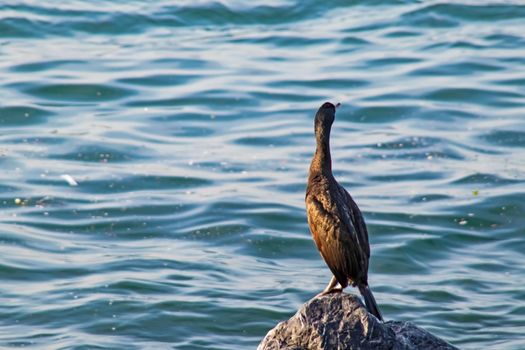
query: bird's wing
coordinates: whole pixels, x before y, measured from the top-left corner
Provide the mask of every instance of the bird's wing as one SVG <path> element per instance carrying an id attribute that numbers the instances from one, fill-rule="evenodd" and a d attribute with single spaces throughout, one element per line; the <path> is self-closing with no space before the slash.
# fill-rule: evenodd
<path id="1" fill-rule="evenodd" d="M 350 210 L 346 211 L 345 220 L 351 222 L 350 226 L 354 228 L 356 235 L 357 239 L 362 250 L 365 254 L 366 258 L 366 266 L 368 269 L 368 260 L 370 256 L 370 250 L 368 234 L 365 222 L 362 214 L 359 208 L 349 193 L 341 186 L 339 186 L 340 192 L 343 197 L 345 202 Z"/>
<path id="2" fill-rule="evenodd" d="M 358 242 L 355 229 L 342 222 L 340 215 L 335 214 L 324 207 L 324 199 L 311 195 L 306 198 L 308 223 L 312 234 L 319 250 L 326 263 L 340 284 L 344 287 L 347 285 L 348 278 L 355 279 L 362 275 L 362 256 Z"/>

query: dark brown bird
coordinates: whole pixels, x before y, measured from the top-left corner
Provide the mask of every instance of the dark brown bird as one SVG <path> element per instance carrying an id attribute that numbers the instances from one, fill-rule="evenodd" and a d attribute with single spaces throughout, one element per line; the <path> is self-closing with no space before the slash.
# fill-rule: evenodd
<path id="1" fill-rule="evenodd" d="M 350 284 L 357 287 L 364 298 L 368 311 L 382 321 L 382 317 L 374 297 L 368 285 L 368 270 L 370 254 L 368 235 L 364 219 L 360 210 L 350 195 L 335 179 L 332 173 L 331 159 L 329 142 L 331 127 L 335 118 L 335 107 L 332 103 L 326 102 L 317 111 L 314 124 L 317 147 L 311 163 L 305 200 L 309 227 L 314 240 L 321 255 L 334 275 L 326 288 L 321 294 L 326 294 L 336 291 L 341 291 Z M 338 283 L 342 288 L 335 288 Z"/>

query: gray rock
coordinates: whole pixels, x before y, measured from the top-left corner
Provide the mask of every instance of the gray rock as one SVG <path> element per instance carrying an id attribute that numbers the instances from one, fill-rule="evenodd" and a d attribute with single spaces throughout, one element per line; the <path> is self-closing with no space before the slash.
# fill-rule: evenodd
<path id="1" fill-rule="evenodd" d="M 383 323 L 367 312 L 365 307 L 357 296 L 343 293 L 335 293 L 313 299 L 303 305 L 299 311 L 287 321 L 279 323 L 274 329 L 270 330 L 259 346 L 257 350 L 334 350 L 365 349 L 388 350 L 412 350 L 416 349 L 435 350 L 452 350 L 457 349 L 443 340 L 408 322 L 394 321 Z"/>

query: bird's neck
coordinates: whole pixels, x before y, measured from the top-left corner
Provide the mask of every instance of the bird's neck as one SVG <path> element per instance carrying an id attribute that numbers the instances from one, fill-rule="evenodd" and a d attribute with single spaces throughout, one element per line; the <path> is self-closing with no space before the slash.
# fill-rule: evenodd
<path id="1" fill-rule="evenodd" d="M 310 175 L 316 174 L 331 175 L 332 173 L 331 159 L 329 137 L 330 139 L 330 130 L 326 130 L 325 132 L 316 133 L 316 139 L 317 145 L 315 153 L 311 163 L 310 170 Z"/>

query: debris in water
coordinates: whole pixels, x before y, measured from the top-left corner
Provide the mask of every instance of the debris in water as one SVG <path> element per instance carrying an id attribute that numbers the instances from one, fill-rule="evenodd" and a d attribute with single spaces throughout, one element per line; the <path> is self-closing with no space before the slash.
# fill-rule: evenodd
<path id="1" fill-rule="evenodd" d="M 60 176 L 71 186 L 77 186 L 78 184 L 74 178 L 70 175 L 68 174 L 64 174 Z"/>

